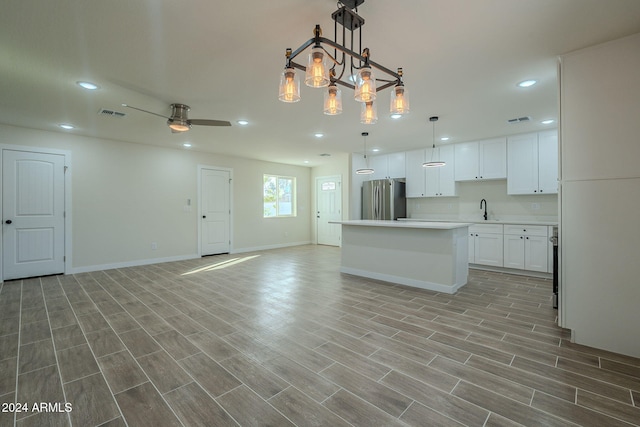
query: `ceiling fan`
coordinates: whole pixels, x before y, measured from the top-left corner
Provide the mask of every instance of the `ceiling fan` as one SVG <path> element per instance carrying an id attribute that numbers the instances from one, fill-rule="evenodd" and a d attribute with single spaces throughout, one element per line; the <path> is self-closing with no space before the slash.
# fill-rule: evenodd
<path id="1" fill-rule="evenodd" d="M 163 115 L 128 105 L 129 104 L 122 104 L 123 106 L 147 113 L 162 117 L 167 119 L 167 124 L 173 133 L 187 132 L 192 125 L 213 126 L 232 126 L 229 121 L 202 119 L 188 119 L 188 112 L 191 108 L 184 104 L 175 103 L 170 105 L 172 111 L 171 116 L 167 117 Z"/>

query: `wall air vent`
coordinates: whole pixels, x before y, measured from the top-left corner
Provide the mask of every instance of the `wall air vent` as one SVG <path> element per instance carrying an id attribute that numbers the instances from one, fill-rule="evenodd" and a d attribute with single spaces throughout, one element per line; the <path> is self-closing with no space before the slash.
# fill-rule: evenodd
<path id="1" fill-rule="evenodd" d="M 531 117 L 529 116 L 524 116 L 522 117 L 510 119 L 509 118 L 508 123 L 513 124 L 518 123 L 531 121 Z"/>
<path id="2" fill-rule="evenodd" d="M 98 114 L 100 115 L 109 116 L 117 118 L 122 118 L 126 116 L 126 113 L 121 112 L 113 110 L 103 108 L 99 110 Z"/>

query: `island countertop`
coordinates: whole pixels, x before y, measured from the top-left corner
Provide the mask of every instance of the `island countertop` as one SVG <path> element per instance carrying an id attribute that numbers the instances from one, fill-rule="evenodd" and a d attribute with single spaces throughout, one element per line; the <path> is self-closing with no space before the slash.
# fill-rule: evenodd
<path id="1" fill-rule="evenodd" d="M 335 221 L 329 223 L 353 226 L 382 227 L 401 228 L 430 229 L 448 230 L 466 227 L 473 225 L 472 223 L 454 222 L 428 221 L 413 221 L 409 220 L 403 221 L 381 220 L 346 220 L 344 221 Z"/>

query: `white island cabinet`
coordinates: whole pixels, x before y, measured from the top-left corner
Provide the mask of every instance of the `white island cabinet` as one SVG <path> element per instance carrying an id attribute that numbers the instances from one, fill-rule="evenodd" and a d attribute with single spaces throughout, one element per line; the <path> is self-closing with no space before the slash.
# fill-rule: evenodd
<path id="1" fill-rule="evenodd" d="M 391 221 L 353 220 L 337 222 L 342 228 L 341 272 L 430 290 L 452 294 L 467 283 L 468 271 L 468 223 Z"/>

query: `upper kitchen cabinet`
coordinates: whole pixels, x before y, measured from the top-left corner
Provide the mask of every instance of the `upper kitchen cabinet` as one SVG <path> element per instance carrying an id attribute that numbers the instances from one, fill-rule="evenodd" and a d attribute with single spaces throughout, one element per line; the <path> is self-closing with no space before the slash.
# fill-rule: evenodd
<path id="1" fill-rule="evenodd" d="M 558 194 L 558 153 L 557 130 L 543 132 L 519 135 L 509 137 L 507 143 L 507 160 L 508 164 L 507 193 L 511 195 L 536 194 Z"/>
<path id="2" fill-rule="evenodd" d="M 507 177 L 507 173 L 506 138 L 496 138 L 475 142 L 471 142 L 455 144 L 455 181 L 461 181 L 503 179 Z"/>
<path id="3" fill-rule="evenodd" d="M 433 149 L 432 148 L 410 151 L 406 153 L 406 197 L 410 198 L 423 197 L 436 197 L 457 196 L 457 187 L 454 178 L 454 150 L 452 145 L 446 145 L 441 147 Z M 430 168 L 426 168 L 421 165 L 426 161 L 432 160 L 440 160 L 446 162 L 445 166 Z"/>
<path id="4" fill-rule="evenodd" d="M 383 155 L 370 156 L 369 161 L 370 167 L 374 168 L 374 173 L 372 174 L 370 179 L 399 178 L 405 178 L 406 174 L 405 169 L 405 152 L 399 152 Z"/>

